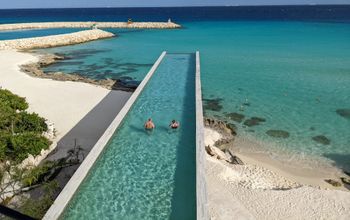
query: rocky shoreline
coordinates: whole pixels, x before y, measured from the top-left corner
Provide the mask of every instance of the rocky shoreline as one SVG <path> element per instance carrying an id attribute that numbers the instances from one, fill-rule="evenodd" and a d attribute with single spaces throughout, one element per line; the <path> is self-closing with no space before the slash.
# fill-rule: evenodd
<path id="1" fill-rule="evenodd" d="M 210 129 L 218 133 L 220 137 L 217 137 L 217 140 L 209 145 L 206 144 L 205 148 L 208 155 L 219 160 L 228 162 L 229 164 L 242 165 L 246 164 L 242 160 L 241 156 L 237 156 L 237 154 L 232 147 L 236 137 L 237 133 L 237 129 L 235 125 L 231 123 L 214 118 L 210 118 L 206 117 L 204 120 L 204 124 L 206 129 Z M 350 177 L 349 173 L 343 170 L 343 174 L 339 177 L 325 178 L 319 181 L 325 181 L 330 186 L 344 190 L 350 190 Z M 278 137 L 286 135 L 286 134 L 279 131 L 273 134 L 278 136 Z M 210 135 L 209 133 L 205 135 Z"/>
<path id="2" fill-rule="evenodd" d="M 1 31 L 17 30 L 26 29 L 36 29 L 57 28 L 123 28 L 146 29 L 171 29 L 182 28 L 179 24 L 174 23 L 170 21 L 168 22 L 96 22 L 90 21 L 88 22 L 51 22 L 29 23 L 2 24 L 0 26 Z"/>
<path id="3" fill-rule="evenodd" d="M 95 29 L 93 30 L 89 30 L 79 31 L 74 33 L 57 35 L 40 37 L 28 38 L 9 40 L 4 40 L 0 41 L 0 50 L 9 50 L 13 49 L 18 50 L 25 50 L 39 48 L 49 48 L 54 47 L 71 45 L 76 44 L 83 43 L 100 39 L 110 38 L 116 36 L 112 33 L 101 30 Z"/>
<path id="4" fill-rule="evenodd" d="M 44 67 L 52 64 L 57 62 L 57 61 L 65 59 L 65 57 L 59 55 L 53 54 L 44 54 L 39 56 L 38 62 L 31 63 L 25 64 L 20 66 L 21 71 L 26 73 L 31 76 L 40 78 L 57 80 L 58 81 L 65 81 L 82 82 L 91 84 L 103 87 L 110 90 L 119 90 L 123 91 L 132 92 L 137 88 L 135 87 L 128 87 L 124 86 L 122 81 L 117 79 L 106 79 L 98 80 L 92 79 L 82 76 L 78 74 L 69 74 L 61 72 L 46 73 L 41 69 Z"/>

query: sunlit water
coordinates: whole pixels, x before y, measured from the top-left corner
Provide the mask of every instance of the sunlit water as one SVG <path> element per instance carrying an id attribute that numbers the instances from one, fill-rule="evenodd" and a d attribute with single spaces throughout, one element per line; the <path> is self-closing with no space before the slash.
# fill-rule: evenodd
<path id="1" fill-rule="evenodd" d="M 267 152 L 282 151 L 287 154 L 310 155 L 322 158 L 328 158 L 338 166 L 349 169 L 350 145 L 350 119 L 335 113 L 339 109 L 350 109 L 350 23 L 281 22 L 223 21 L 221 22 L 183 22 L 184 28 L 179 30 L 110 30 L 118 34 L 117 38 L 68 47 L 51 49 L 46 51 L 72 54 L 73 59 L 61 62 L 45 70 L 50 71 L 78 72 L 83 75 L 96 78 L 117 78 L 126 76 L 141 80 L 161 51 L 166 50 L 173 52 L 188 52 L 200 49 L 202 60 L 202 75 L 204 100 L 206 115 L 218 117 L 235 123 L 239 130 L 239 135 L 267 143 L 264 149 L 252 149 Z M 256 116 L 267 120 L 258 126 L 248 127 L 243 124 L 246 119 Z M 288 132 L 289 138 L 275 138 L 265 133 L 269 130 L 282 130 Z M 227 114 L 233 112 L 245 115 L 245 119 L 240 123 L 230 120 Z M 329 144 L 319 143 L 311 138 L 322 135 L 328 139 Z M 87 52 L 87 56 L 78 56 Z"/>

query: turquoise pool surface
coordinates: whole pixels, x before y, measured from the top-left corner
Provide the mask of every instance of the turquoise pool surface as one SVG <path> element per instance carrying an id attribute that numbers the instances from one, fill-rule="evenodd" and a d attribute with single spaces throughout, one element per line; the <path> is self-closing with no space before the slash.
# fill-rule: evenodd
<path id="1" fill-rule="evenodd" d="M 64 219 L 190 219 L 196 219 L 196 200 L 195 137 L 195 54 L 167 54 L 123 121 L 104 151 L 74 196 L 62 217 Z M 151 132 L 146 132 L 143 128 L 144 122 L 151 117 L 157 127 Z M 180 120 L 180 128 L 176 130 L 170 130 L 169 125 L 172 119 Z"/>

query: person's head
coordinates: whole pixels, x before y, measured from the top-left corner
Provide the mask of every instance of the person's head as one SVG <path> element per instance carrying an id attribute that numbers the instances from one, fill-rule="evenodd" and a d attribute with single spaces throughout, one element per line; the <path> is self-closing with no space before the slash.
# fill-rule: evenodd
<path id="1" fill-rule="evenodd" d="M 148 121 L 152 121 L 151 117 L 150 119 L 149 117 Z"/>
<path id="2" fill-rule="evenodd" d="M 176 121 L 177 120 L 172 120 L 172 123 L 175 123 Z"/>

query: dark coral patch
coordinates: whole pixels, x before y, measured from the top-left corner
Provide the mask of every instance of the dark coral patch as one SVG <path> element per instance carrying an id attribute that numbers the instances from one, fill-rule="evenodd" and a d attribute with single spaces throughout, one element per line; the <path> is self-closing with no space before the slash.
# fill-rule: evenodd
<path id="1" fill-rule="evenodd" d="M 279 138 L 287 138 L 291 135 L 286 131 L 282 130 L 269 130 L 265 133 L 272 137 Z"/>
<path id="2" fill-rule="evenodd" d="M 322 135 L 320 135 L 312 137 L 313 140 L 321 144 L 325 145 L 329 145 L 331 141 L 326 136 Z"/>
<path id="3" fill-rule="evenodd" d="M 204 103 L 204 109 L 214 111 L 218 111 L 222 110 L 223 106 L 221 105 L 221 101 L 224 99 L 218 98 L 214 99 L 203 99 Z"/>
<path id="4" fill-rule="evenodd" d="M 244 125 L 248 126 L 249 127 L 260 125 L 261 123 L 266 121 L 266 119 L 258 117 L 251 117 L 251 118 L 244 121 Z"/>
<path id="5" fill-rule="evenodd" d="M 231 113 L 226 114 L 226 118 L 227 117 L 230 119 L 239 123 L 241 123 L 245 117 L 243 114 L 240 114 L 238 113 L 233 112 Z"/>
<path id="6" fill-rule="evenodd" d="M 337 114 L 347 119 L 350 119 L 350 109 L 337 109 L 336 112 Z"/>

